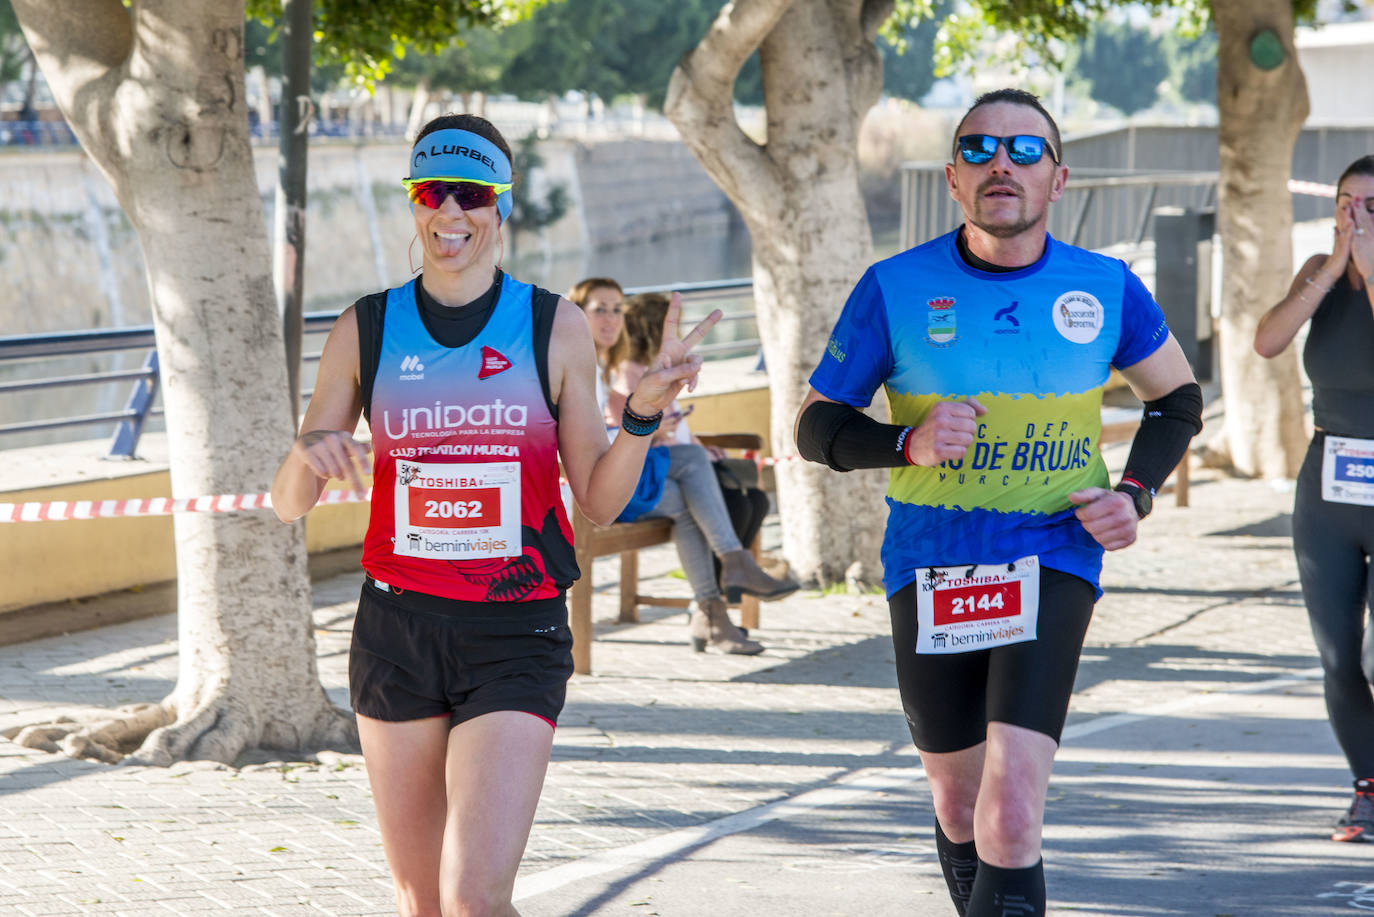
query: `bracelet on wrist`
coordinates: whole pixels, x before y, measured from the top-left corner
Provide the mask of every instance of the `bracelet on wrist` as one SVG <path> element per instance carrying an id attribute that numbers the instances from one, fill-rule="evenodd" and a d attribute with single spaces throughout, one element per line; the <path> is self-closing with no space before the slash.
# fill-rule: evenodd
<path id="1" fill-rule="evenodd" d="M 650 416 L 641 415 L 633 411 L 629 406 L 629 398 L 622 412 L 622 420 L 621 429 L 628 434 L 636 436 L 648 436 L 657 431 L 663 418 L 663 411 L 661 410 Z"/>

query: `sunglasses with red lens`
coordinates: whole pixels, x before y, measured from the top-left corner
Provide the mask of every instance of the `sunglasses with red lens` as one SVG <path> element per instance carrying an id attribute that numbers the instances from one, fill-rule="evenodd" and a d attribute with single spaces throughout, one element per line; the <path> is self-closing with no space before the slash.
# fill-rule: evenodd
<path id="1" fill-rule="evenodd" d="M 432 209 L 440 209 L 451 194 L 462 210 L 467 211 L 496 205 L 498 196 L 511 189 L 512 185 L 508 183 L 499 184 L 457 179 L 404 179 L 403 184 L 407 189 L 410 202 Z"/>

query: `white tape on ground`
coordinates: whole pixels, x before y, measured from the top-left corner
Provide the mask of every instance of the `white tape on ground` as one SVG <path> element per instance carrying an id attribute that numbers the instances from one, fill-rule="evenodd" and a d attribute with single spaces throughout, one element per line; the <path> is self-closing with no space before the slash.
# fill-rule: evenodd
<path id="1" fill-rule="evenodd" d="M 850 804 L 872 794 L 907 788 L 925 777 L 915 762 L 911 768 L 874 768 L 857 771 L 833 784 L 726 817 L 622 847 L 609 850 L 517 879 L 513 902 L 533 897 L 593 877 L 650 860 L 673 858 L 690 849 L 722 837 L 753 829 L 769 822 L 829 807 Z M 1163 716 L 1239 695 L 1253 694 L 1305 683 L 1321 677 L 1321 669 L 1314 668 L 1266 681 L 1196 694 L 1155 706 L 1139 713 L 1106 715 L 1064 729 L 1063 739 L 1069 740 Z"/>

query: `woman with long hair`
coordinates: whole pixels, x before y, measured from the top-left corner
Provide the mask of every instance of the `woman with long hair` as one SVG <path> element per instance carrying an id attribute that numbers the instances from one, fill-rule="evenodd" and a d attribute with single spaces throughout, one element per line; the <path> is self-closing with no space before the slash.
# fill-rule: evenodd
<path id="1" fill-rule="evenodd" d="M 1369 624 L 1374 603 L 1374 374 L 1374 155 L 1354 161 L 1338 179 L 1332 252 L 1313 254 L 1298 271 L 1286 296 L 1261 318 L 1253 345 L 1267 359 L 1282 353 L 1304 325 L 1309 326 L 1302 359 L 1312 384 L 1315 431 L 1298 477 L 1293 518 L 1293 541 L 1304 599 L 1324 673 L 1324 691 L 1329 717 L 1354 776 L 1354 798 L 1330 834 L 1334 841 L 1374 842 L 1374 634 Z"/>
<path id="2" fill-rule="evenodd" d="M 674 403 L 655 437 L 655 444 L 641 474 L 636 493 L 619 518 L 623 521 L 660 517 L 674 519 L 674 542 L 697 604 L 688 622 L 693 648 L 701 652 L 708 647 L 730 654 L 756 655 L 764 648 L 759 642 L 748 638 L 729 618 L 723 591 L 734 599 L 746 593 L 770 602 L 798 589 L 795 581 L 774 579 L 761 569 L 736 532 L 707 450 L 697 442 L 679 440 L 677 433 L 683 412 Z M 638 374 L 658 357 L 649 355 L 647 364 L 631 363 L 628 359 L 636 343 L 626 335 L 624 292 L 617 282 L 608 278 L 589 278 L 574 286 L 569 298 L 583 306 L 593 330 L 604 379 L 612 384 L 606 402 L 613 405 L 630 390 L 622 375 L 628 371 Z M 606 412 L 614 417 L 613 407 Z"/>
<path id="3" fill-rule="evenodd" d="M 374 493 L 362 561 L 366 574 L 355 620 L 349 670 L 350 693 L 400 914 L 410 917 L 477 913 L 511 915 L 514 879 L 532 823 L 572 665 L 565 592 L 578 573 L 559 484 L 559 458 L 573 496 L 589 518 L 604 523 L 614 519 L 629 498 L 663 411 L 684 384 L 694 384 L 701 358 L 690 351 L 719 317 L 719 312 L 679 339 L 675 315 L 663 355 L 625 402 L 620 436 L 609 444 L 595 396 L 596 353 L 585 317 L 569 301 L 511 278 L 500 269 L 501 231 L 513 203 L 510 146 L 492 124 L 474 115 L 444 115 L 424 126 L 410 153 L 407 188 L 423 272 L 400 287 L 362 298 L 338 318 L 324 347 L 315 389 L 297 438 L 272 483 L 273 509 L 287 522 L 312 509 L 329 478 L 343 479 L 359 492 L 371 467 Z M 373 454 L 352 436 L 361 413 L 369 420 Z"/>

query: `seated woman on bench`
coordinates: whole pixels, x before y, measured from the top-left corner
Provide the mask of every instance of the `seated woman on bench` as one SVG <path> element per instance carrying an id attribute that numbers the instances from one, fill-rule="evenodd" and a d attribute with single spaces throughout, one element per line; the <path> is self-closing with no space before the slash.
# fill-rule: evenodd
<path id="1" fill-rule="evenodd" d="M 762 652 L 762 644 L 747 638 L 728 618 L 722 588 L 731 596 L 747 593 L 765 601 L 781 598 L 799 588 L 794 581 L 773 579 L 760 569 L 734 529 L 706 449 L 699 444 L 678 442 L 674 431 L 682 416 L 672 417 L 676 407 L 668 407 L 633 498 L 617 521 L 626 522 L 659 517 L 672 518 L 674 542 L 697 603 L 689 624 L 693 646 L 700 652 L 708 646 L 725 653 L 751 655 Z M 612 368 L 640 375 L 658 354 L 632 351 L 626 333 L 623 292 L 619 284 L 610 278 L 589 278 L 576 284 L 567 297 L 584 309 L 591 327 L 599 361 L 598 395 L 605 403 L 625 399 L 610 390 Z M 721 559 L 721 572 L 718 580 L 713 566 L 716 555 Z M 615 386 L 623 391 L 627 383 L 618 377 Z"/>

